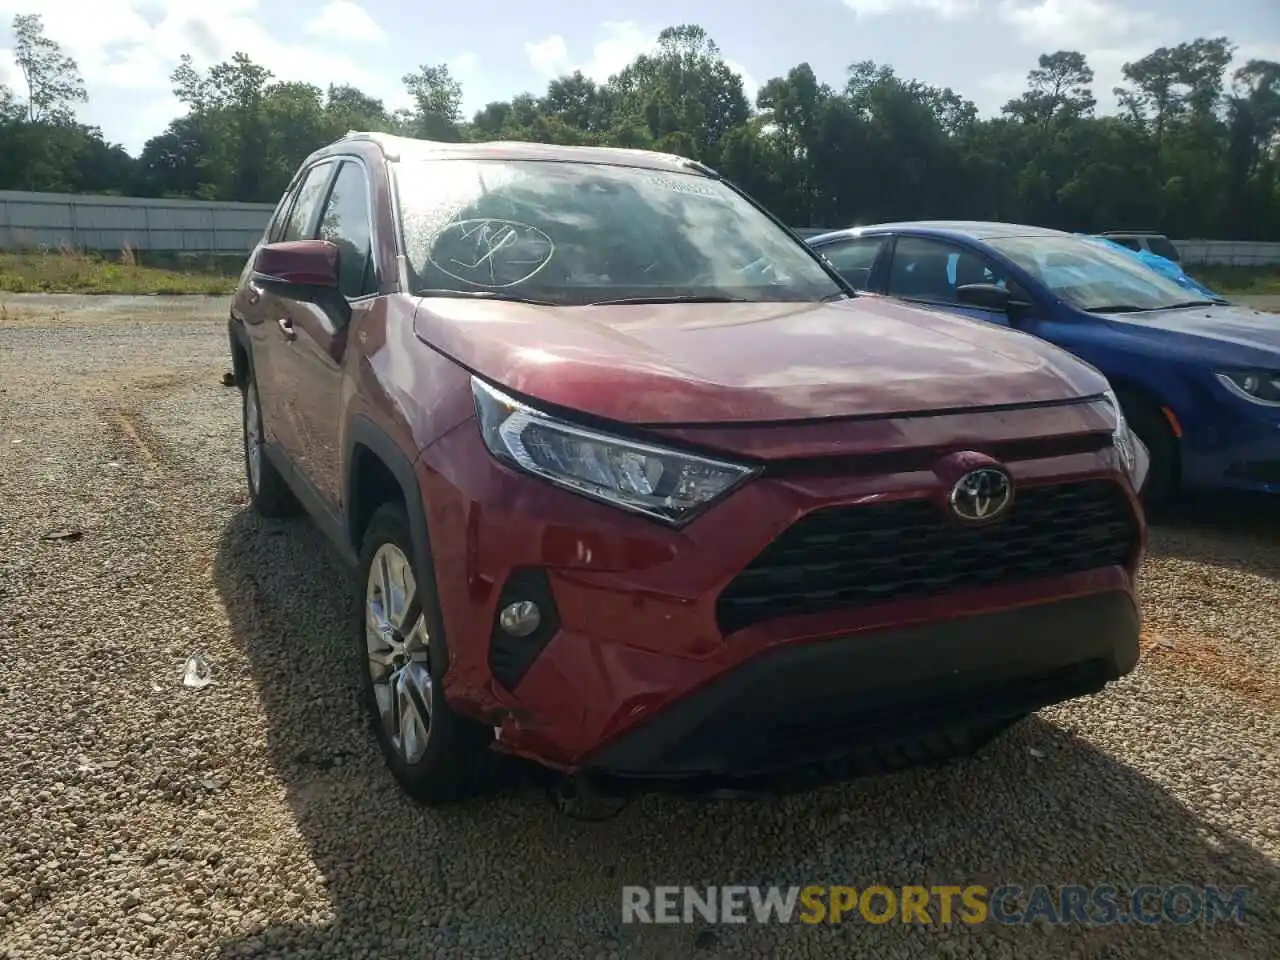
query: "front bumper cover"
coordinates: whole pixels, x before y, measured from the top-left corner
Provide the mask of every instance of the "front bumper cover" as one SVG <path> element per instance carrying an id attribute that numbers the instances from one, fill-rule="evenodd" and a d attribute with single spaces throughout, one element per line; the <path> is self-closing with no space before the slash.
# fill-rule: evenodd
<path id="1" fill-rule="evenodd" d="M 1135 667 L 1139 654 L 1140 617 L 1128 592 L 1114 591 L 828 641 L 784 647 L 752 659 L 664 709 L 589 757 L 581 773 L 614 786 L 667 784 L 697 791 L 757 785 L 762 781 L 820 772 L 826 781 L 924 764 L 971 752 L 1012 721 L 1041 707 L 1095 692 Z"/>

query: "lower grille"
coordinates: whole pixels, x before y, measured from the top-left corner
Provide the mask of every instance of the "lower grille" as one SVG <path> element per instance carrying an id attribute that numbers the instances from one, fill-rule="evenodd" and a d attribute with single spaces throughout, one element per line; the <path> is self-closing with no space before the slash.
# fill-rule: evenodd
<path id="1" fill-rule="evenodd" d="M 728 633 L 780 617 L 831 611 L 890 601 L 935 596 L 957 590 L 1010 583 L 1128 563 L 1139 545 L 1137 519 L 1122 489 L 1112 481 L 1099 480 L 1021 488 L 1006 516 L 986 526 L 966 526 L 950 521 L 934 501 L 920 500 L 825 508 L 807 515 L 785 531 L 724 589 L 716 606 L 721 631 Z"/>

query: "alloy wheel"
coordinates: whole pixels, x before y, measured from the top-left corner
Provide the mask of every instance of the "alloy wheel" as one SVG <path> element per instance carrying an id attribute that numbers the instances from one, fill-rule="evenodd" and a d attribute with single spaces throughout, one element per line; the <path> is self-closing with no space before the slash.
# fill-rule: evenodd
<path id="1" fill-rule="evenodd" d="M 261 473 L 262 447 L 261 422 L 256 384 L 250 381 L 246 391 L 244 407 L 245 450 L 248 480 L 251 494 L 256 495 L 260 489 Z"/>
<path id="2" fill-rule="evenodd" d="M 404 762 L 416 765 L 425 755 L 431 733 L 431 717 L 434 699 L 434 684 L 428 664 L 429 636 L 410 562 L 401 549 L 393 543 L 383 543 L 375 553 L 369 568 L 365 606 L 367 658 L 379 719 L 389 741 Z"/>

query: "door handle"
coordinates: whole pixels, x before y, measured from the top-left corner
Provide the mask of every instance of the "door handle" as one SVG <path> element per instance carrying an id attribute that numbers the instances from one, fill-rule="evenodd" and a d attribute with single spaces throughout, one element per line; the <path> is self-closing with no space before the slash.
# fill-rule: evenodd
<path id="1" fill-rule="evenodd" d="M 291 340 L 296 339 L 296 334 L 291 319 L 287 317 L 280 317 L 277 322 L 282 332 L 286 339 Z"/>

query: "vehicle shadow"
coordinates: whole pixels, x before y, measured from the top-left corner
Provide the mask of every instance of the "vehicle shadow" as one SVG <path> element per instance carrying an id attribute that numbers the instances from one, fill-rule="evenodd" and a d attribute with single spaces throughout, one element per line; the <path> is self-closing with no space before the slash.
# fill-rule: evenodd
<path id="1" fill-rule="evenodd" d="M 912 954 L 1056 957 L 1264 957 L 1280 938 L 1280 867 L 1247 843 L 1192 813 L 1162 787 L 1061 726 L 1033 717 L 971 760 L 941 769 L 906 773 L 786 798 L 715 803 L 649 797 L 602 824 L 567 820 L 531 789 L 509 784 L 463 806 L 428 811 L 403 798 L 383 766 L 357 700 L 355 645 L 349 634 L 355 590 L 317 531 L 306 522 L 264 522 L 246 509 L 232 518 L 220 538 L 214 573 L 237 642 L 245 651 L 269 724 L 268 751 L 329 899 L 330 911 L 322 920 L 266 926 L 220 946 L 218 956 L 522 956 L 655 958 L 798 955 L 843 957 Z M 642 926 L 621 923 L 621 886 L 736 884 L 960 885 L 1115 884 L 1126 890 L 1142 883 L 1250 887 L 1248 918 L 1241 924 L 1078 927 L 936 926 L 909 924 Z M 1131 679 L 1101 698 L 1119 701 L 1134 690 Z M 1125 711 L 1113 702 L 1106 708 L 1123 724 Z"/>
<path id="2" fill-rule="evenodd" d="M 1217 495 L 1189 495 L 1150 518 L 1149 546 L 1153 555 L 1166 556 L 1229 568 L 1280 581 L 1280 496 L 1245 494 Z"/>

